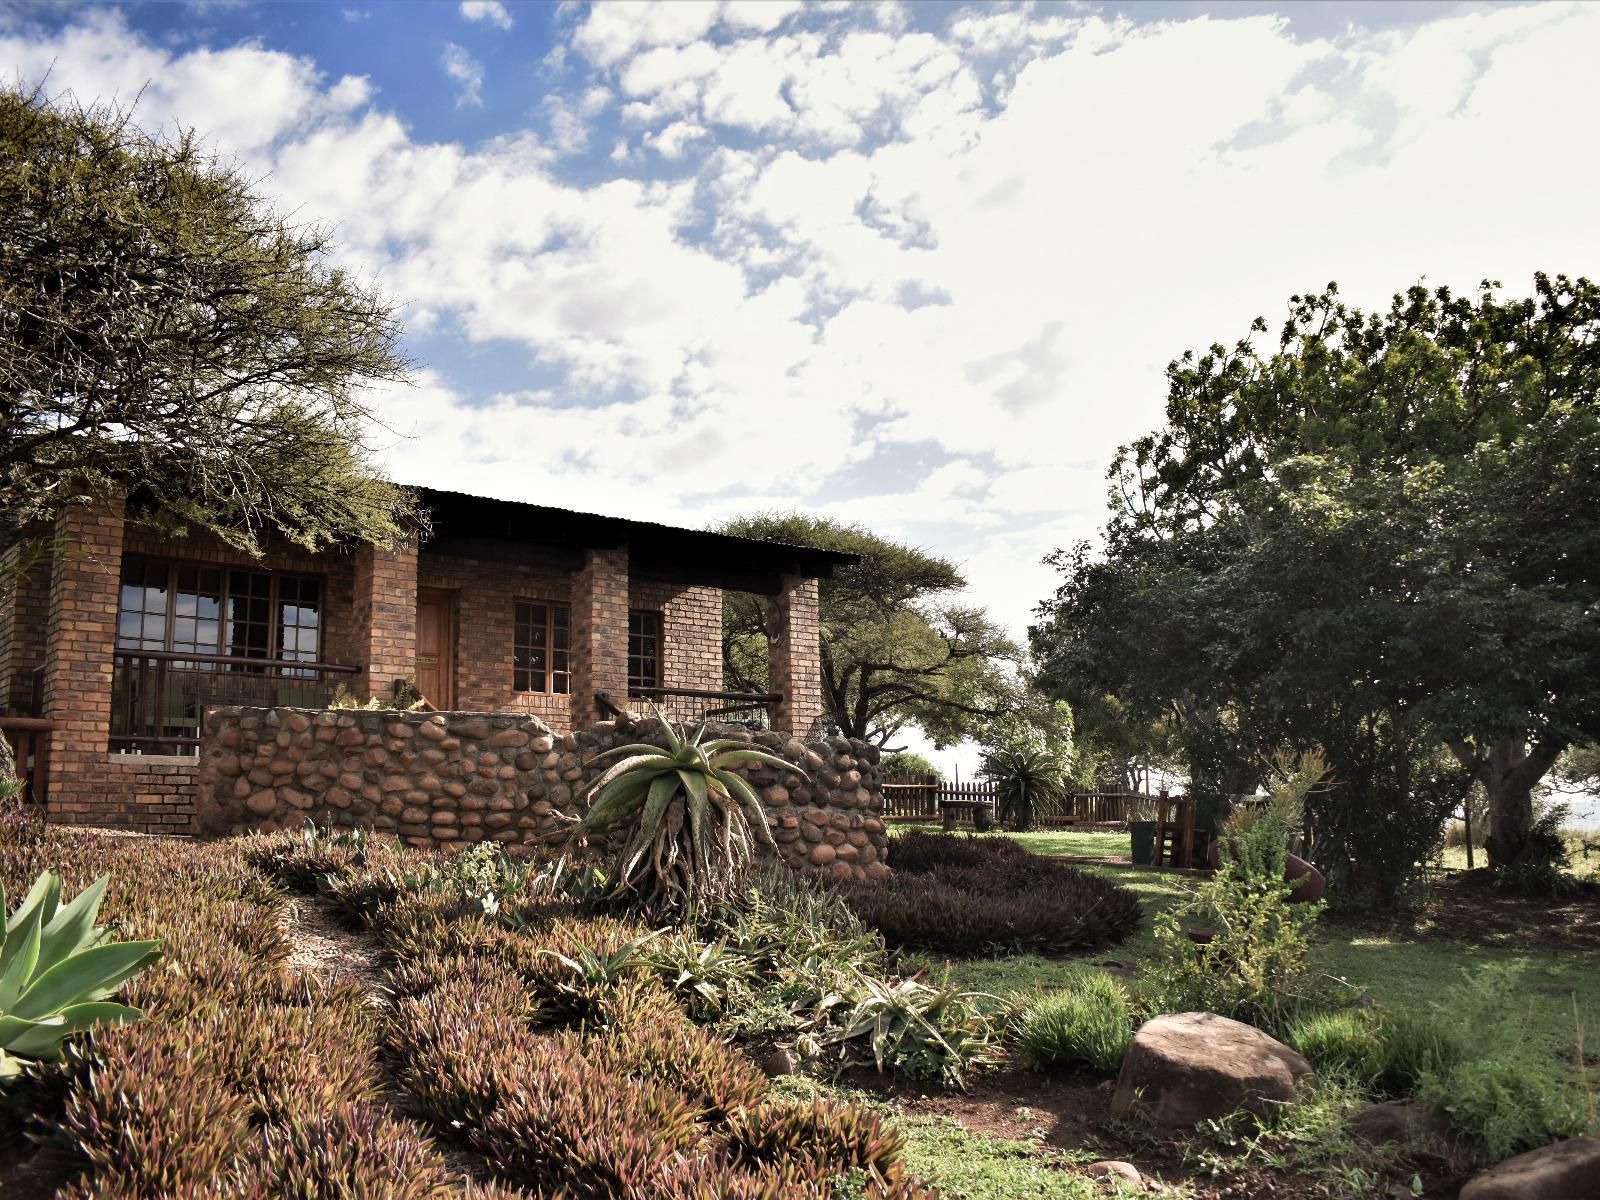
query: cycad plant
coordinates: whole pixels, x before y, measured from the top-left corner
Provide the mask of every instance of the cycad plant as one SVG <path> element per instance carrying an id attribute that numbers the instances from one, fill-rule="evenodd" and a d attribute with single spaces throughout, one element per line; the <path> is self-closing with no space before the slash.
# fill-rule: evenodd
<path id="1" fill-rule="evenodd" d="M 730 768 L 742 764 L 764 764 L 804 776 L 799 766 L 733 739 L 704 740 L 705 725 L 692 734 L 674 730 L 668 721 L 658 716 L 667 742 L 665 749 L 647 744 L 624 745 L 597 757 L 594 763 L 621 758 L 585 787 L 581 796 L 590 807 L 574 828 L 573 837 L 623 825 L 623 843 L 612 873 L 612 894 L 637 898 L 649 909 L 717 904 L 740 891 L 760 847 L 776 852 L 763 806 L 747 782 Z"/>
<path id="2" fill-rule="evenodd" d="M 1059 755 L 1043 748 L 1006 748 L 991 751 L 984 756 L 981 773 L 997 785 L 996 818 L 1017 832 L 1031 828 L 1038 807 L 1057 804 L 1065 794 L 1065 767 Z"/>
<path id="3" fill-rule="evenodd" d="M 160 954 L 158 941 L 110 942 L 108 932 L 94 925 L 109 876 L 102 876 L 69 903 L 61 905 L 62 878 L 56 872 L 43 871 L 19 907 L 6 921 L 4 943 L 0 950 L 0 1078 L 18 1074 L 21 1059 L 53 1059 L 67 1036 L 99 1024 L 125 1024 L 142 1017 L 141 1011 L 106 999 Z M 0 886 L 0 914 L 6 911 L 4 889 Z"/>

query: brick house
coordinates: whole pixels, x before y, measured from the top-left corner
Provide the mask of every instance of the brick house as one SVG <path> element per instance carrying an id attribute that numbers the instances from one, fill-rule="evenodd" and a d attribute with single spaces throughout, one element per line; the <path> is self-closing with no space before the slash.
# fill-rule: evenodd
<path id="1" fill-rule="evenodd" d="M 433 526 L 421 545 L 390 551 L 364 544 L 316 554 L 279 543 L 255 560 L 200 532 L 173 539 L 124 518 L 122 505 L 68 509 L 54 531 L 67 551 L 23 579 L 0 603 L 0 703 L 10 715 L 49 723 L 48 791 L 51 816 L 68 822 L 183 831 L 191 819 L 200 725 L 206 707 L 222 705 L 325 707 L 340 691 L 356 700 L 412 693 L 435 709 L 533 713 L 557 731 L 583 727 L 623 709 L 659 705 L 677 719 L 750 720 L 796 734 L 810 731 L 822 716 L 817 583 L 854 556 L 444 491 L 417 489 Z M 770 644 L 770 695 L 722 691 L 722 593 L 726 588 L 766 597 Z"/>

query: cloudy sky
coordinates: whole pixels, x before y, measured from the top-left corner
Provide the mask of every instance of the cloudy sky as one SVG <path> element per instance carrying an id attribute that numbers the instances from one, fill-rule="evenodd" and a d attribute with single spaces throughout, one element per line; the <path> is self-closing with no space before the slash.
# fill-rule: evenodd
<path id="1" fill-rule="evenodd" d="M 383 396 L 391 472 L 406 481 L 694 525 L 753 509 L 801 507 L 855 520 L 961 561 L 977 599 L 1018 630 L 1052 583 L 1040 555 L 1095 530 L 1113 448 L 1159 422 L 1164 363 L 1185 349 L 1240 336 L 1257 313 L 1276 321 L 1289 294 L 1337 280 L 1350 299 L 1374 305 L 1417 279 L 1469 288 L 1488 276 L 1525 291 L 1532 271 L 1600 272 L 1593 115 L 1600 110 L 1600 5 L 1190 3 L 957 6 L 733 1 L 606 4 L 350 3 L 0 6 L 0 73 L 81 97 L 134 101 L 145 126 L 193 125 L 262 177 L 261 190 L 306 218 L 335 222 L 345 257 L 404 304 L 416 385 Z"/>

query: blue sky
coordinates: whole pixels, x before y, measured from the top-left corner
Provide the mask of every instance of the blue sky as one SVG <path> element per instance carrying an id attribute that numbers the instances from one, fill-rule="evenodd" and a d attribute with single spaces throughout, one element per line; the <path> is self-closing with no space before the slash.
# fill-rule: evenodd
<path id="1" fill-rule="evenodd" d="M 85 98 L 135 98 L 146 126 L 193 126 L 259 176 L 262 195 L 305 219 L 334 224 L 344 262 L 403 302 L 415 380 L 376 397 L 384 462 L 407 481 L 695 525 L 755 509 L 801 507 L 861 522 L 962 562 L 972 594 L 1018 632 L 1054 580 L 1039 558 L 1099 525 L 1113 449 L 1160 422 L 1163 365 L 1185 349 L 1242 336 L 1256 314 L 1275 321 L 1289 295 L 1337 279 L 1347 298 L 1370 306 L 1419 279 L 1468 289 L 1486 277 L 1525 291 L 1533 271 L 1600 272 L 1599 171 L 1589 126 L 1600 107 L 1600 5 L 1358 4 L 938 5 L 722 0 L 603 4 L 334 3 L 0 5 L 0 73 Z"/>

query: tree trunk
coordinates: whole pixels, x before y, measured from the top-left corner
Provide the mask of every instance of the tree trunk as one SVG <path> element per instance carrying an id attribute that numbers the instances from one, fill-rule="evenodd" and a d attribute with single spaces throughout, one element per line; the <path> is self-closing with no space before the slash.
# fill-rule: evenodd
<path id="1" fill-rule="evenodd" d="M 1542 741 L 1530 748 L 1523 738 L 1505 736 L 1494 740 L 1475 757 L 1476 775 L 1486 790 L 1489 811 L 1488 830 L 1485 846 L 1491 867 L 1500 867 L 1515 861 L 1522 853 L 1532 821 L 1532 789 L 1552 767 L 1565 747 L 1557 743 Z M 1453 746 L 1458 758 L 1467 763 L 1460 748 Z"/>

